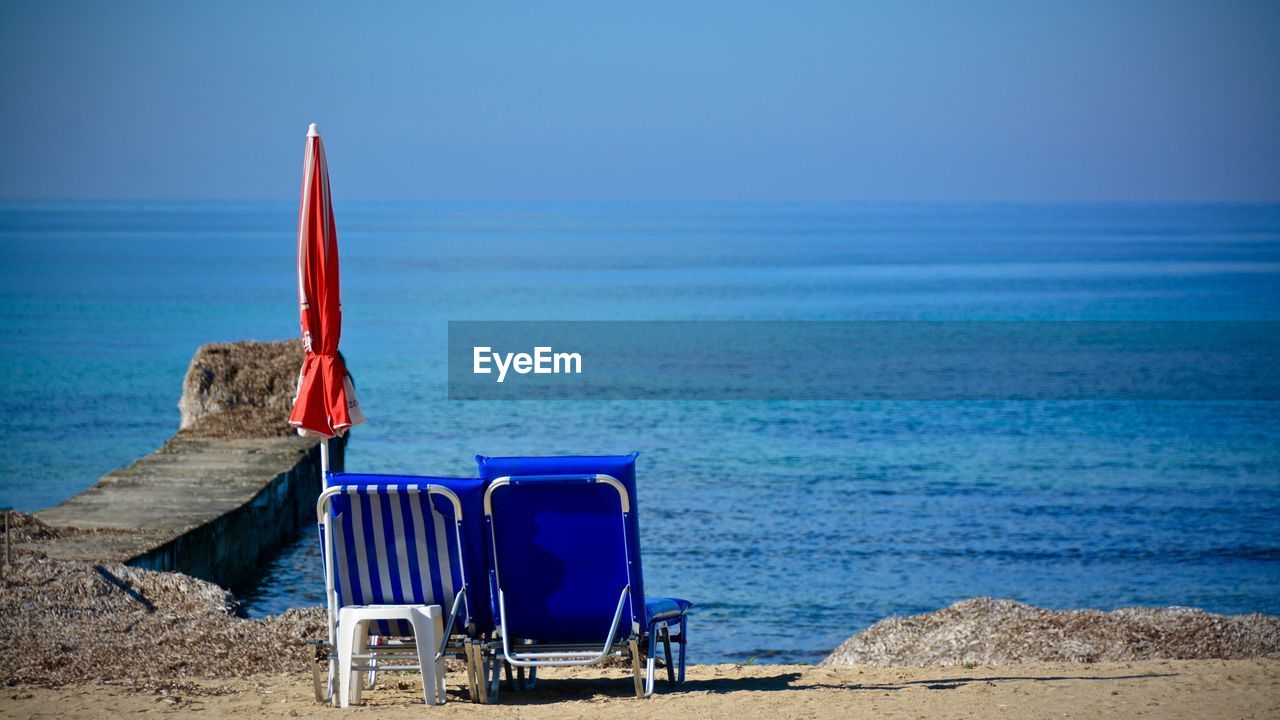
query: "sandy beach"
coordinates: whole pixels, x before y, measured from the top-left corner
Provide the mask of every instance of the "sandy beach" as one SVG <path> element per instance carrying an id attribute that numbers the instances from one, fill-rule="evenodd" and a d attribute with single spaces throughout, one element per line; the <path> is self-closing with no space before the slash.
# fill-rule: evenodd
<path id="1" fill-rule="evenodd" d="M 368 697 L 368 705 L 343 712 L 315 703 L 308 679 L 297 674 L 272 674 L 228 681 L 190 684 L 185 691 L 147 693 L 92 682 L 57 688 L 6 688 L 0 700 L 0 718 L 96 718 L 111 714 L 134 716 L 199 711 L 201 717 L 337 717 L 344 714 L 397 718 L 433 716 L 479 718 L 656 718 L 681 717 L 749 719 L 758 718 L 1076 718 L 1102 717 L 1203 718 L 1263 718 L 1280 716 L 1280 660 L 1166 661 L 1085 664 L 1057 663 L 946 668 L 822 667 L 790 665 L 709 665 L 692 667 L 685 687 L 676 691 L 660 686 L 658 694 L 643 702 L 630 696 L 630 680 L 622 670 L 563 670 L 544 673 L 545 680 L 533 693 L 505 693 L 497 706 L 472 705 L 459 693 L 460 674 L 450 676 L 450 703 L 434 709 L 423 707 L 416 676 L 389 676 Z"/>
<path id="2" fill-rule="evenodd" d="M 457 665 L 449 677 L 450 703 L 431 712 L 422 706 L 420 682 L 416 674 L 386 674 L 355 714 L 415 718 L 424 713 L 483 718 L 599 717 L 791 718 L 1053 717 L 1255 718 L 1280 716 L 1280 621 L 1270 616 L 1217 616 L 1185 608 L 1096 611 L 1049 611 L 1003 600 L 976 598 L 928 614 L 888 618 L 853 636 L 820 665 L 721 664 L 692 666 L 685 687 L 673 688 L 660 679 L 656 696 L 643 702 L 634 698 L 628 669 L 590 668 L 545 671 L 531 694 L 504 690 L 496 706 L 472 705 Z M 59 540 L 30 516 L 18 515 L 23 549 L 0 583 L 0 718 L 77 718 L 198 711 L 205 717 L 337 717 L 339 711 L 315 702 L 308 669 L 309 648 L 302 640 L 324 633 L 320 608 L 294 609 L 280 616 L 252 620 L 237 616 L 234 598 L 217 585 L 179 574 L 150 571 L 117 564 L 58 560 L 38 553 Z"/>

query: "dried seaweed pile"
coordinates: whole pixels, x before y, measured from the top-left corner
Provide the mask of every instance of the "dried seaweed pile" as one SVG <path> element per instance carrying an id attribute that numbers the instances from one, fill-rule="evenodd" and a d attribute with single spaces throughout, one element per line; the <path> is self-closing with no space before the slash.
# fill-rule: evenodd
<path id="1" fill-rule="evenodd" d="M 225 439 L 291 436 L 295 433 L 287 422 L 303 357 L 301 341 L 211 343 L 200 347 L 193 357 L 183 382 L 183 393 L 179 403 L 181 418 L 179 437 L 195 437 Z"/>
<path id="2" fill-rule="evenodd" d="M 149 571 L 118 564 L 55 560 L 22 552 L 0 582 L 0 645 L 7 659 L 0 666 L 0 685 L 31 684 L 54 686 L 77 681 L 110 680 L 137 687 L 168 687 L 185 678 L 211 679 L 246 676 L 264 672 L 306 672 L 310 649 L 303 640 L 324 635 L 324 612 L 318 608 L 293 610 L 273 618 L 250 620 L 238 617 L 238 605 L 229 593 L 215 585 L 180 574 Z"/>
<path id="3" fill-rule="evenodd" d="M 6 513 L 9 531 L 9 540 L 15 544 L 53 540 L 63 535 L 62 531 L 41 521 L 35 515 L 12 511 Z"/>
<path id="4" fill-rule="evenodd" d="M 888 618 L 849 638 L 821 663 L 825 665 L 868 664 L 891 666 L 1003 665 L 1037 661 L 1104 662 L 1169 659 L 1213 659 L 1280 658 L 1280 617 L 1260 615 L 1222 616 L 1188 608 L 1126 608 L 1108 612 L 1093 610 L 1051 611 L 1008 600 L 974 598 L 928 614 Z"/>

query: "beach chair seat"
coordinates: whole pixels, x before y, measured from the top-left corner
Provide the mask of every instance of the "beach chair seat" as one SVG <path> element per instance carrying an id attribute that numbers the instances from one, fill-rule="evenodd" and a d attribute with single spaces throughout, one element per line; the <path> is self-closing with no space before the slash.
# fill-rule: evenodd
<path id="1" fill-rule="evenodd" d="M 479 630 L 475 601 L 488 599 L 474 591 L 475 584 L 468 583 L 469 571 L 483 577 L 485 570 L 467 567 L 483 556 L 483 543 L 468 535 L 464 521 L 467 503 L 479 503 L 481 482 L 475 479 L 343 474 L 330 474 L 331 486 L 322 493 L 316 505 L 324 553 L 329 629 L 327 658 L 329 662 L 328 698 L 343 706 L 361 700 L 367 671 L 420 667 L 424 681 L 424 695 L 428 702 L 444 699 L 443 691 L 436 692 L 436 675 L 448 653 L 467 656 L 466 641 Z M 439 624 L 428 637 L 424 630 L 422 612 Z M 475 696 L 474 680 L 468 677 L 468 687 Z M 382 642 L 370 644 L 374 635 Z"/>
<path id="2" fill-rule="evenodd" d="M 631 657 L 636 695 L 645 698 L 653 692 L 655 656 L 659 639 L 665 644 L 668 679 L 683 683 L 690 602 L 676 598 L 644 598 L 635 502 L 634 455 L 625 456 L 554 458 L 478 458 L 482 478 L 488 480 L 483 511 L 490 541 L 489 585 L 495 623 L 494 637 L 473 654 L 482 695 L 497 697 L 497 664 L 528 669 L 531 677 L 538 667 L 595 664 L 614 654 Z M 672 642 L 679 646 L 678 663 L 671 653 Z"/>
<path id="3" fill-rule="evenodd" d="M 692 606 L 691 601 L 675 598 L 647 598 L 645 604 L 645 612 L 649 622 L 654 622 L 684 615 Z"/>
<path id="4" fill-rule="evenodd" d="M 368 641 L 370 623 L 394 622 L 409 623 L 415 642 L 411 650 L 418 656 L 416 665 L 383 666 L 382 670 L 419 669 L 422 675 L 424 699 L 428 706 L 446 703 L 444 663 L 436 659 L 437 640 L 444 632 L 440 605 L 421 606 L 401 604 L 397 605 L 374 605 L 342 607 L 339 612 L 337 646 L 340 707 L 347 707 L 353 702 L 360 702 L 360 670 L 354 665 L 357 659 L 370 659 Z"/>

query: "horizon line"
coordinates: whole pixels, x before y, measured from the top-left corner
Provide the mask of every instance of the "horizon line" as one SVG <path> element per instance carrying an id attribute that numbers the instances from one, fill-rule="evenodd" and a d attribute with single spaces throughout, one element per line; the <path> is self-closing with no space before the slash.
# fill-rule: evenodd
<path id="1" fill-rule="evenodd" d="M 797 199 L 717 198 L 711 199 L 689 198 L 589 198 L 577 199 L 555 198 L 395 198 L 348 197 L 334 199 L 335 204 L 357 203 L 368 204 L 426 204 L 523 205 L 600 205 L 623 204 L 682 205 L 760 205 L 764 206 L 827 205 L 901 206 L 922 205 L 993 205 L 1026 206 L 1046 205 L 1115 206 L 1202 206 L 1211 205 L 1234 206 L 1257 206 L 1280 205 L 1280 197 L 1272 199 L 955 199 Z M 132 203 L 219 203 L 262 204 L 297 203 L 299 198 L 291 196 L 264 197 L 208 196 L 0 196 L 0 204 L 79 203 L 125 204 Z"/>

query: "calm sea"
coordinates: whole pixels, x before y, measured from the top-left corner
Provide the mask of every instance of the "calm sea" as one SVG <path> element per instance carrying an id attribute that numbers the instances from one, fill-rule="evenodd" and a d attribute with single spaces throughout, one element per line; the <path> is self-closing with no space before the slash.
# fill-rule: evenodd
<path id="1" fill-rule="evenodd" d="M 1280 319 L 1280 206 L 1218 205 L 501 205 L 345 203 L 336 208 L 342 244 L 345 328 L 343 344 L 370 421 L 351 440 L 349 470 L 469 475 L 475 454 L 641 452 L 639 479 L 646 580 L 651 592 L 694 599 L 692 661 L 815 661 L 851 633 L 886 615 L 927 611 L 973 595 L 1003 596 L 1051 607 L 1189 604 L 1220 612 L 1280 612 L 1280 413 L 1275 402 L 447 402 L 444 371 L 446 320 L 775 319 Z M 295 207 L 292 203 L 9 203 L 0 206 L 0 430 L 0 504 L 31 511 L 64 500 L 110 470 L 152 451 L 176 430 L 181 377 L 196 346 L 212 341 L 296 336 Z M 255 615 L 322 601 L 322 583 L 313 529 L 305 529 L 243 595 Z"/>

